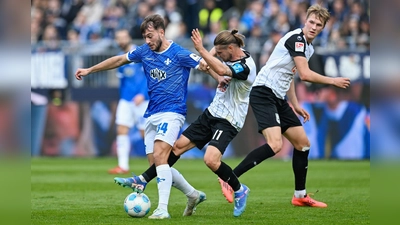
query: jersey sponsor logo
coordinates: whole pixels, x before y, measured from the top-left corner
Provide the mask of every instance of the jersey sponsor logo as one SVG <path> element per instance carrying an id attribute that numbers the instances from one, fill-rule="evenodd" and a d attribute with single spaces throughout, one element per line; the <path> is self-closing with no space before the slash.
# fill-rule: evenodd
<path id="1" fill-rule="evenodd" d="M 244 69 L 242 65 L 243 64 L 238 63 L 233 65 L 232 66 L 232 67 L 234 70 L 236 74 L 241 72 L 245 70 Z"/>
<path id="2" fill-rule="evenodd" d="M 304 52 L 304 43 L 302 42 L 295 42 L 295 51 L 298 52 Z"/>
<path id="3" fill-rule="evenodd" d="M 156 69 L 152 69 L 150 72 L 150 76 L 154 79 L 157 79 L 159 81 L 166 79 L 166 72 L 158 69 L 157 67 Z"/>
<path id="4" fill-rule="evenodd" d="M 197 62 L 199 62 L 201 58 L 201 57 L 193 53 L 192 54 L 191 52 L 190 57 Z"/>
<path id="5" fill-rule="evenodd" d="M 168 58 L 166 58 L 168 59 L 163 62 L 168 66 L 172 61 Z"/>

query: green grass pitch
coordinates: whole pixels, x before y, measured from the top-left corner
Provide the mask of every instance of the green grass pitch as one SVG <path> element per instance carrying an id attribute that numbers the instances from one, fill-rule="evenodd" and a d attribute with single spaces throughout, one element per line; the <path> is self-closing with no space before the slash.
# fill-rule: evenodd
<path id="1" fill-rule="evenodd" d="M 123 209 L 123 200 L 130 193 L 130 189 L 121 187 L 113 182 L 113 175 L 107 174 L 107 170 L 116 164 L 116 158 L 31 158 L 31 224 L 40 225 L 108 224 L 210 224 L 214 225 L 223 224 L 285 224 L 301 225 L 310 224 L 314 225 L 341 224 L 370 224 L 370 161 L 310 161 L 308 170 L 307 191 L 312 192 L 320 191 L 313 196 L 317 200 L 323 201 L 328 204 L 328 208 L 294 207 L 289 203 L 293 194 L 294 184 L 291 162 L 286 162 L 278 160 L 267 160 L 240 177 L 240 181 L 248 186 L 251 190 L 248 200 L 246 211 L 238 218 L 233 217 L 233 204 L 229 204 L 222 195 L 216 175 L 205 166 L 202 160 L 180 159 L 175 166 L 195 188 L 204 191 L 207 195 L 207 201 L 199 205 L 195 214 L 190 217 L 181 217 L 186 204 L 186 197 L 176 189 L 172 188 L 169 205 L 170 220 L 155 221 L 144 218 L 130 218 Z M 152 204 L 151 213 L 156 207 L 158 202 L 157 183 L 153 181 L 148 184 L 145 192 L 150 198 Z M 132 158 L 130 162 L 132 172 L 139 174 L 149 167 L 146 160 Z M 239 159 L 228 159 L 224 162 L 233 167 L 239 163 Z"/>

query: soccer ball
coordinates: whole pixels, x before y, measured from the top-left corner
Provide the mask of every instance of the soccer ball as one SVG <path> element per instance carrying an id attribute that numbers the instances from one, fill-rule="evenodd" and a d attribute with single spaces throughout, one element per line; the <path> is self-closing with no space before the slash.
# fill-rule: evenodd
<path id="1" fill-rule="evenodd" d="M 151 204 L 150 200 L 146 194 L 133 192 L 126 197 L 124 201 L 124 207 L 125 211 L 129 216 L 137 218 L 143 217 L 150 212 Z"/>

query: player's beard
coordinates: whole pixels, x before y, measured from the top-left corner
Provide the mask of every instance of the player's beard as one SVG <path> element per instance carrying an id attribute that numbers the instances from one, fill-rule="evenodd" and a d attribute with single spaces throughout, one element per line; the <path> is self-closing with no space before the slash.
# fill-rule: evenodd
<path id="1" fill-rule="evenodd" d="M 154 51 L 157 52 L 159 52 L 162 44 L 162 41 L 160 35 L 158 39 L 156 42 Z"/>

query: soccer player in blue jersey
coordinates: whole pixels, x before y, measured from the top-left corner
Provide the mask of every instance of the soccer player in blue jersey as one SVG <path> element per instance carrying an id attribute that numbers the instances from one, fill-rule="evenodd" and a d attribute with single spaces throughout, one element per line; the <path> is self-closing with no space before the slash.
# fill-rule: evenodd
<path id="1" fill-rule="evenodd" d="M 149 97 L 147 91 L 147 83 L 143 68 L 141 63 L 129 63 L 131 64 L 126 64 L 119 67 L 117 75 L 120 79 L 120 99 L 116 111 L 116 115 L 117 135 L 116 140 L 117 150 L 118 166 L 109 170 L 109 174 L 125 174 L 129 172 L 129 158 L 131 147 L 131 142 L 128 134 L 130 130 L 135 124 L 143 139 L 144 137 L 145 120 L 143 116 L 149 102 Z M 132 42 L 128 29 L 117 30 L 115 34 L 115 41 L 121 49 L 123 54 L 135 49 L 136 47 Z M 148 158 L 150 165 L 153 164 L 153 156 L 149 153 Z"/>
<path id="2" fill-rule="evenodd" d="M 219 83 L 215 96 L 209 107 L 184 131 L 173 147 L 173 152 L 170 154 L 168 162 L 171 166 L 178 160 L 180 155 L 195 147 L 201 149 L 208 143 L 204 157 L 204 162 L 221 180 L 226 181 L 228 185 L 233 191 L 232 195 L 235 199 L 233 214 L 236 217 L 240 216 L 245 210 L 250 189 L 246 185 L 242 184 L 229 166 L 221 160 L 227 146 L 243 127 L 248 110 L 249 102 L 249 97 L 252 85 L 256 78 L 256 65 L 253 59 L 248 52 L 243 49 L 244 43 L 244 36 L 239 34 L 237 30 L 230 31 L 226 30 L 219 32 L 214 41 L 214 48 L 209 52 L 203 47 L 202 40 L 199 31 L 196 29 L 192 31 L 192 40 L 196 49 L 201 55 L 207 63 L 210 68 L 209 72 Z M 156 177 L 156 171 L 153 165 L 149 169 L 140 175 L 134 177 L 134 184 L 130 180 L 122 179 L 116 181 L 132 187 L 137 186 L 145 186 L 147 182 Z M 217 55 L 223 62 L 213 56 Z"/>
<path id="3" fill-rule="evenodd" d="M 91 73 L 106 70 L 113 69 L 132 62 L 139 63 L 141 61 L 146 75 L 149 98 L 150 98 L 148 107 L 144 115 L 146 119 L 145 134 L 146 153 L 149 154 L 153 153 L 157 174 L 157 182 L 159 193 L 159 203 L 157 208 L 148 219 L 163 219 L 170 218 L 168 211 L 168 202 L 172 185 L 182 191 L 188 198 L 187 206 L 184 212 L 184 216 L 190 216 L 197 204 L 205 200 L 206 197 L 204 193 L 193 188 L 176 169 L 169 167 L 167 160 L 172 148 L 178 136 L 185 119 L 187 109 L 186 102 L 188 78 L 192 68 L 202 70 L 206 64 L 202 58 L 173 42 L 165 38 L 165 26 L 163 18 L 159 14 L 154 14 L 146 17 L 142 23 L 140 29 L 146 43 L 140 46 L 124 55 L 114 56 L 89 68 L 78 69 L 75 75 L 76 79 L 80 80 Z"/>

